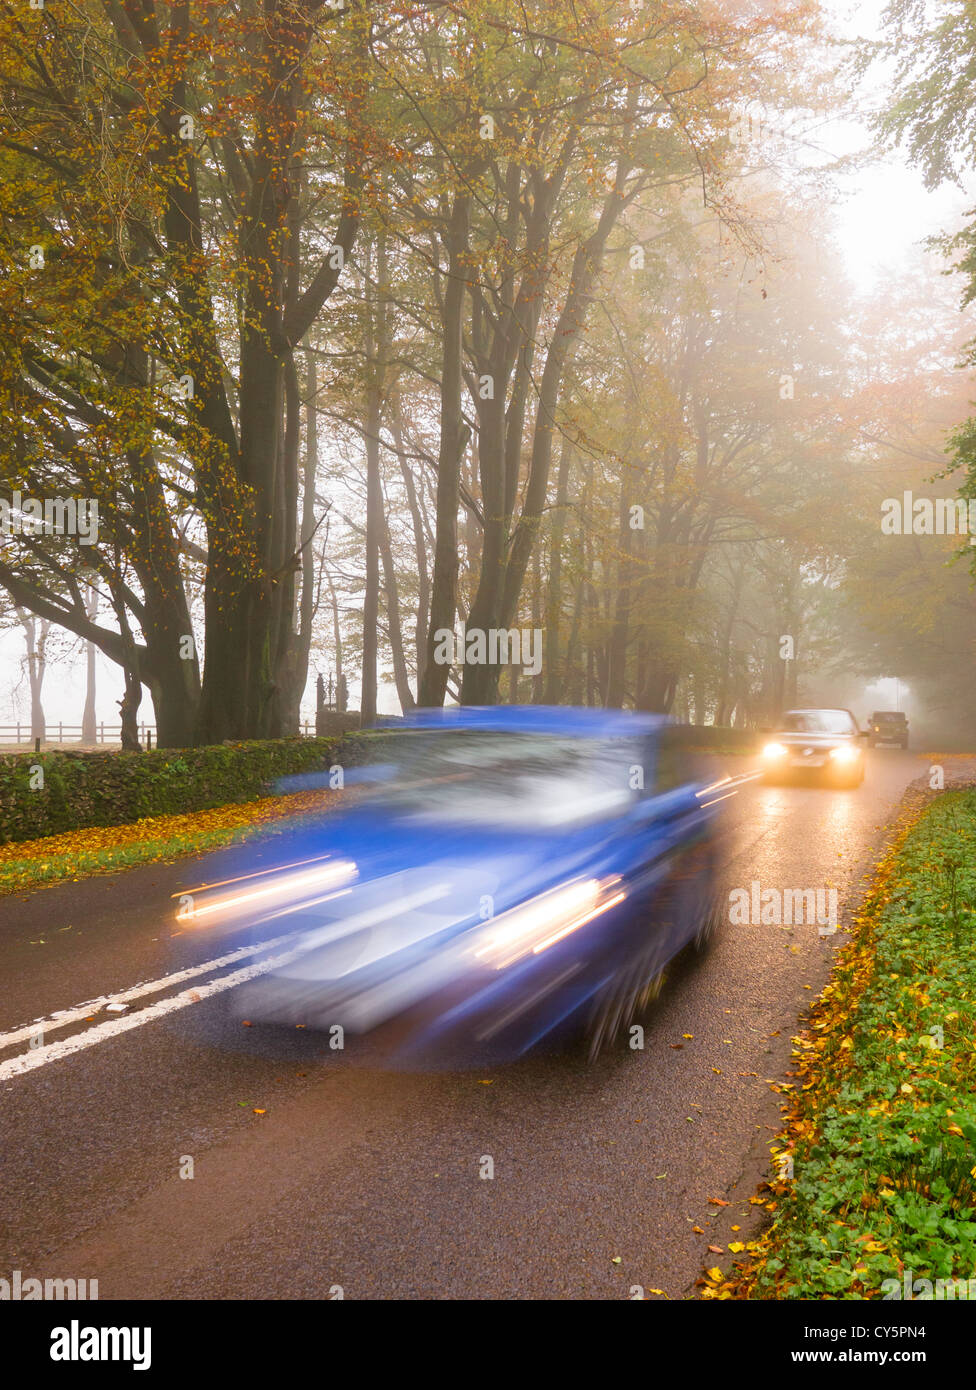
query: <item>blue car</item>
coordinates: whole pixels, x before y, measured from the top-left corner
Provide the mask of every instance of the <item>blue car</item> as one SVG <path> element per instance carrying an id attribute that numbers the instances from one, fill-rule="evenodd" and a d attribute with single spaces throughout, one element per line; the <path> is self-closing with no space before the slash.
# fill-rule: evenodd
<path id="1" fill-rule="evenodd" d="M 271 952 L 253 976 L 230 995 L 238 1015 L 248 1021 L 323 1029 L 334 1048 L 358 1048 L 400 1064 L 422 1064 L 436 1057 L 458 1066 L 515 1059 L 540 1045 L 584 1036 L 591 1056 L 614 1043 L 627 1046 L 628 1027 L 658 990 L 666 963 L 691 942 L 703 948 L 717 921 L 713 901 L 720 792 L 693 778 L 675 726 L 661 716 L 536 706 L 415 712 L 369 740 L 377 746 L 374 764 L 342 771 L 346 791 L 334 810 L 263 845 L 259 862 L 252 846 L 238 851 L 232 869 L 249 868 L 193 895 L 190 915 L 198 926 L 249 927 Z M 337 769 L 289 786 L 336 783 Z"/>

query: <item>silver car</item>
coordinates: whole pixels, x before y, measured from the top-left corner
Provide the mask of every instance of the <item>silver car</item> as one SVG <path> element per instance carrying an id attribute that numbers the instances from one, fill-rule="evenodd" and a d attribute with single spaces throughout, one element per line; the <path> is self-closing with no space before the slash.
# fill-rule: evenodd
<path id="1" fill-rule="evenodd" d="M 833 786 L 858 786 L 863 782 L 865 761 L 862 741 L 869 735 L 860 731 L 857 721 L 849 709 L 795 709 L 786 712 L 782 717 L 779 729 L 764 747 L 761 756 L 764 781 L 771 783 L 809 777 Z"/>

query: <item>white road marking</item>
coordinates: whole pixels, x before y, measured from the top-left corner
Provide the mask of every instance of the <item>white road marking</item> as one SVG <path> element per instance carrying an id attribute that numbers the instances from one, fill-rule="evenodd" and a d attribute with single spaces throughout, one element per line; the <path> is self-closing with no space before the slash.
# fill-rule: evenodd
<path id="1" fill-rule="evenodd" d="M 231 988 L 290 961 L 303 953 L 301 947 L 231 973 L 151 1005 L 133 1014 L 113 1019 L 74 1036 L 30 1051 L 0 1064 L 0 1082 L 25 1073 L 83 1050 L 102 1041 L 117 1037 L 135 1028 Z"/>
<path id="2" fill-rule="evenodd" d="M 266 950 L 271 950 L 294 938 L 295 933 L 288 933 L 257 945 L 248 946 L 196 966 L 190 967 L 153 981 L 145 982 L 125 990 L 101 996 L 66 1010 L 58 1011 L 46 1019 L 39 1019 L 31 1024 L 0 1035 L 0 1051 L 36 1036 L 39 1031 L 45 1034 L 84 1020 L 95 1011 L 113 1004 L 127 1004 L 146 995 L 159 992 L 190 979 L 230 965 Z"/>

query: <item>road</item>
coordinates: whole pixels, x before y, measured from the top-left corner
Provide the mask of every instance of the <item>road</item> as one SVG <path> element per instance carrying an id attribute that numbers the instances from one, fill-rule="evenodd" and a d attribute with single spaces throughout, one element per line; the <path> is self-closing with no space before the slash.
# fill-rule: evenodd
<path id="1" fill-rule="evenodd" d="M 784 1076 L 797 1017 L 822 987 L 843 934 L 821 938 L 815 926 L 725 926 L 706 961 L 680 959 L 648 1021 L 644 1051 L 618 1050 L 589 1067 L 575 1055 L 533 1059 L 488 1073 L 401 1074 L 358 1069 L 311 1031 L 244 1028 L 227 1016 L 219 981 L 256 965 L 235 940 L 175 937 L 170 895 L 206 879 L 206 862 L 187 860 L 54 887 L 0 903 L 4 980 L 0 1016 L 0 1275 L 98 1279 L 100 1298 L 344 1298 L 447 1299 L 585 1298 L 688 1297 L 711 1245 L 746 1238 L 758 1219 L 748 1200 L 766 1167 L 781 1101 L 768 1082 Z M 930 758 L 878 749 L 858 791 L 748 784 L 729 800 L 722 887 L 838 888 L 842 915 L 850 910 L 907 784 L 927 772 Z M 122 1013 L 76 1006 L 133 990 Z M 30 1047 L 31 1020 L 67 1014 Z M 494 1178 L 481 1178 L 485 1155 L 493 1160 Z M 745 760 L 726 759 L 723 770 L 740 771 Z"/>

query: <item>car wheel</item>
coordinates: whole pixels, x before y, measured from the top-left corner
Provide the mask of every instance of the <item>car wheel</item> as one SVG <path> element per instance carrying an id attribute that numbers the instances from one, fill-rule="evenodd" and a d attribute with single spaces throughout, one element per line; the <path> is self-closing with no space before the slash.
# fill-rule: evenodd
<path id="1" fill-rule="evenodd" d="M 600 990 L 594 1002 L 585 1031 L 588 1060 L 592 1062 L 613 1043 L 620 1031 L 646 1010 L 660 992 L 664 982 L 664 972 L 657 962 L 656 949 L 654 954 L 642 956 L 635 965 L 618 971 Z"/>
<path id="2" fill-rule="evenodd" d="M 724 901 L 720 894 L 716 894 L 706 908 L 697 932 L 692 943 L 693 949 L 697 955 L 706 955 L 715 943 L 719 928 L 725 920 L 724 913 Z"/>

